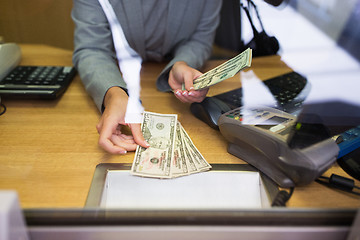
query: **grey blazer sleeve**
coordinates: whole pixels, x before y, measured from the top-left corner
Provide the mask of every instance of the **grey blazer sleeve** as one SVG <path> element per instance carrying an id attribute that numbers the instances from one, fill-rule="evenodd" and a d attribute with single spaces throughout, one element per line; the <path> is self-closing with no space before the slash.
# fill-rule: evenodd
<path id="1" fill-rule="evenodd" d="M 97 0 L 74 0 L 73 3 L 72 17 L 75 24 L 75 34 L 74 41 L 75 47 L 73 55 L 73 62 L 79 73 L 83 83 L 87 91 L 92 97 L 100 112 L 102 108 L 103 99 L 107 90 L 111 87 L 116 86 L 126 88 L 126 85 L 120 73 L 116 60 L 116 56 L 113 47 L 112 35 L 106 18 L 100 5 Z"/>
<path id="2" fill-rule="evenodd" d="M 188 7 L 186 14 L 189 17 L 198 15 L 199 12 L 203 12 L 199 19 L 193 19 L 193 21 L 197 21 L 197 27 L 189 39 L 181 41 L 182 42 L 176 44 L 173 53 L 173 58 L 162 71 L 157 80 L 157 88 L 161 91 L 170 91 L 171 89 L 168 83 L 168 75 L 174 63 L 178 61 L 185 61 L 190 66 L 196 69 L 198 69 L 202 67 L 211 54 L 213 41 L 214 41 L 216 29 L 219 23 L 220 19 L 219 13 L 221 8 L 222 1 L 218 0 L 206 0 L 201 2 L 201 9 L 197 6 Z M 195 4 L 201 1 L 191 1 L 191 4 Z"/>

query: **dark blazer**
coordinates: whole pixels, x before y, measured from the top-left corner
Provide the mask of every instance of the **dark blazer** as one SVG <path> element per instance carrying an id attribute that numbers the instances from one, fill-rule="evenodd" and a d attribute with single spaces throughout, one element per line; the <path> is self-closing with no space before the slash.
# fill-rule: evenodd
<path id="1" fill-rule="evenodd" d="M 98 108 L 101 109 L 104 96 L 107 90 L 113 86 L 127 87 L 122 78 L 117 65 L 111 33 L 107 19 L 100 5 L 97 0 L 74 0 L 72 15 L 75 25 L 75 47 L 73 57 L 73 61 L 87 90 L 94 100 Z M 163 41 L 163 45 L 160 50 L 164 61 L 169 61 L 169 63 L 160 75 L 157 81 L 157 86 L 160 91 L 166 91 L 170 90 L 167 80 L 168 74 L 172 65 L 177 61 L 186 61 L 190 67 L 199 69 L 210 56 L 215 33 L 217 27 L 219 22 L 219 13 L 221 6 L 221 0 L 169 0 L 168 16 L 168 20 L 166 24 L 166 35 Z M 149 61 L 154 60 L 145 47 L 145 40 L 144 21 L 142 18 L 142 7 L 152 0 L 109 0 L 122 27 L 127 40 L 130 46 L 142 57 L 143 61 Z"/>

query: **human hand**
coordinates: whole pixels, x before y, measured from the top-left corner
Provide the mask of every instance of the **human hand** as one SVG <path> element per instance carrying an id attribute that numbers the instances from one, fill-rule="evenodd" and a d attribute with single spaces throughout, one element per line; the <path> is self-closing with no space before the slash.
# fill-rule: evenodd
<path id="1" fill-rule="evenodd" d="M 108 90 L 105 96 L 104 103 L 105 109 L 101 117 L 99 122 L 96 127 L 100 136 L 98 144 L 105 150 L 110 153 L 115 154 L 124 154 L 128 151 L 135 151 L 138 144 L 143 147 L 149 147 L 149 144 L 145 140 L 141 131 L 140 123 L 134 124 L 125 124 L 125 116 L 128 97 L 124 90 L 118 87 L 113 87 Z M 132 136 L 124 133 L 123 129 L 126 125 L 129 127 L 132 133 Z"/>
<path id="2" fill-rule="evenodd" d="M 199 90 L 195 90 L 193 86 L 193 81 L 203 73 L 195 69 L 190 67 L 184 62 L 179 61 L 174 64 L 169 74 L 169 85 L 173 90 L 174 94 L 180 101 L 189 103 L 196 102 L 201 102 L 205 98 L 208 91 L 208 88 L 203 89 Z M 182 86 L 183 82 L 185 86 L 185 90 L 182 90 Z"/>

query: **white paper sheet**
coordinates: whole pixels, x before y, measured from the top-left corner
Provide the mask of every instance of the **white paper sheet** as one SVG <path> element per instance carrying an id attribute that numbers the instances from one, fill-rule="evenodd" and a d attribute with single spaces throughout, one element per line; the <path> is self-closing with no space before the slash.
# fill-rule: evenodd
<path id="1" fill-rule="evenodd" d="M 245 171 L 241 172 L 211 171 L 173 179 L 162 179 L 144 178 L 132 175 L 127 171 L 116 170 L 108 172 L 101 203 L 101 207 L 110 208 L 133 209 L 145 209 L 149 210 L 164 209 L 221 209 L 254 208 L 260 208 L 263 206 L 261 193 L 262 187 L 260 175 L 258 172 Z"/>

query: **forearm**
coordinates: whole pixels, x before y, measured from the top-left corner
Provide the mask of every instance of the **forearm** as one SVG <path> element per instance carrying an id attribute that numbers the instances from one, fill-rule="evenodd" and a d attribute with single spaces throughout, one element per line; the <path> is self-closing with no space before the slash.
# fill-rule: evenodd
<path id="1" fill-rule="evenodd" d="M 75 0 L 72 15 L 75 26 L 75 48 L 73 56 L 73 62 L 78 71 L 86 90 L 92 97 L 99 110 L 101 110 L 105 94 L 112 86 L 119 86 L 126 89 L 126 85 L 122 78 L 118 67 L 113 49 L 113 45 L 111 33 L 109 29 L 107 20 L 101 8 L 96 0 Z"/>
<path id="2" fill-rule="evenodd" d="M 99 110 L 101 110 L 105 94 L 110 88 L 116 86 L 126 88 L 126 85 L 124 81 L 122 81 L 122 77 L 118 68 L 115 63 L 113 63 L 109 60 L 99 60 L 99 56 L 93 56 L 88 58 L 84 58 L 77 63 L 73 62 L 78 70 L 80 77 L 83 83 L 86 90 L 93 99 L 95 103 Z"/>
<path id="3" fill-rule="evenodd" d="M 113 87 L 109 88 L 105 95 L 103 103 L 104 107 L 105 108 L 114 108 L 119 110 L 120 109 L 125 109 L 127 105 L 128 97 L 126 91 L 119 87 Z"/>

